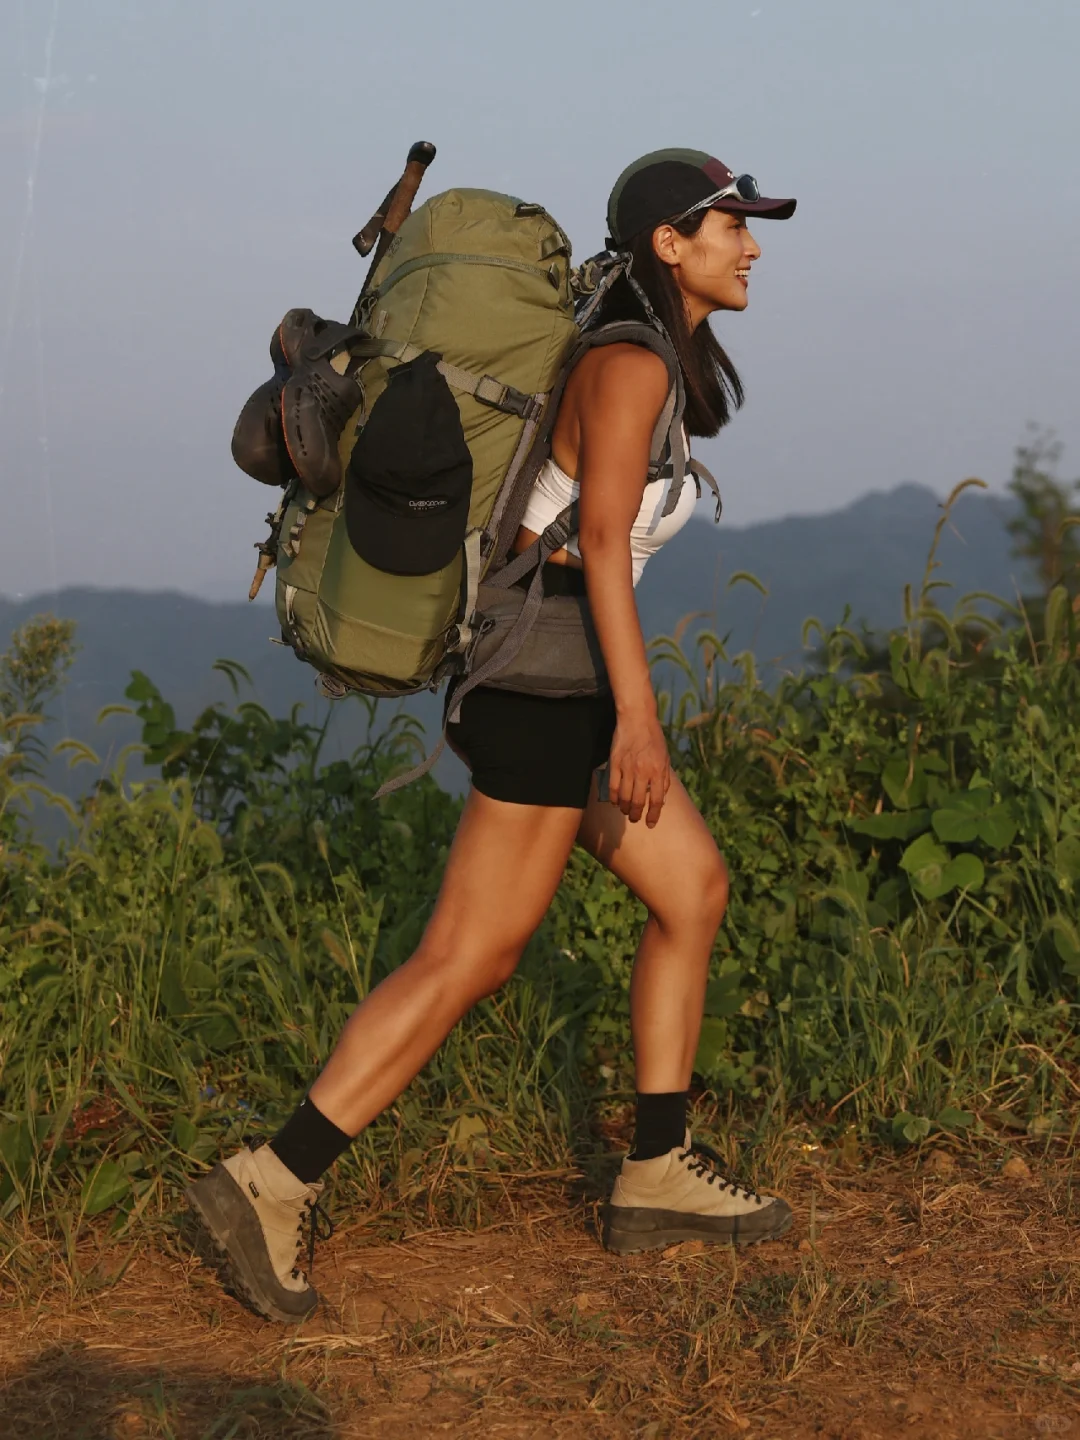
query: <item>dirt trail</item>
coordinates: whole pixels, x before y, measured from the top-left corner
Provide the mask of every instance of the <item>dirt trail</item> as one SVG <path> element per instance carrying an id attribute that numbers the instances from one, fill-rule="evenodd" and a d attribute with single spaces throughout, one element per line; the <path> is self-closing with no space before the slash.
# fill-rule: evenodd
<path id="1" fill-rule="evenodd" d="M 0 1314 L 0 1435 L 56 1440 L 266 1436 L 278 1440 L 343 1440 L 373 1436 L 597 1437 L 666 1436 L 827 1437 L 831 1440 L 1080 1437 L 1080 1351 L 1077 1346 L 1080 1250 L 1068 1168 L 1046 1168 L 1013 1179 L 948 1159 L 935 1166 L 896 1165 L 850 1175 L 803 1165 L 787 1191 L 796 1203 L 797 1223 L 788 1238 L 744 1252 L 690 1247 L 621 1261 L 598 1247 L 591 1212 L 561 1202 L 480 1233 L 428 1232 L 399 1243 L 377 1238 L 371 1226 L 343 1224 L 318 1256 L 315 1277 L 327 1301 L 316 1317 L 292 1334 L 257 1320 L 221 1291 L 173 1226 L 136 1248 L 99 1239 L 79 1251 L 80 1282 L 74 1290 L 57 1256 L 48 1285 L 8 1290 Z"/>

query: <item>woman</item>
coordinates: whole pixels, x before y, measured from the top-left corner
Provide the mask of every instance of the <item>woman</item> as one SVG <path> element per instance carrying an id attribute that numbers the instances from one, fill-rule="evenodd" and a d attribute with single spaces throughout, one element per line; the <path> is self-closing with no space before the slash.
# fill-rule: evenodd
<path id="1" fill-rule="evenodd" d="M 621 1254 L 691 1238 L 746 1243 L 778 1235 L 790 1225 L 791 1209 L 782 1199 L 760 1196 L 723 1178 L 712 1151 L 691 1141 L 686 1125 L 687 1093 L 700 1030 L 709 960 L 729 893 L 724 862 L 707 827 L 669 766 L 633 593 L 647 558 L 687 522 L 697 496 L 687 483 L 669 508 L 664 477 L 647 483 L 650 442 L 670 388 L 665 362 L 642 346 L 615 343 L 590 350 L 571 375 L 554 430 L 552 454 L 532 493 L 517 548 L 525 549 L 572 498 L 579 498 L 579 534 L 544 569 L 547 593 L 586 593 L 611 683 L 608 696 L 553 700 L 481 688 L 465 698 L 450 741 L 472 770 L 472 782 L 433 913 L 416 952 L 359 1005 L 306 1099 L 268 1145 L 239 1151 L 188 1188 L 198 1220 L 227 1259 L 233 1281 L 262 1315 L 298 1320 L 315 1308 L 317 1294 L 297 1265 L 303 1228 L 322 1191 L 321 1176 L 364 1127 L 397 1098 L 471 1006 L 506 983 L 553 897 L 573 845 L 579 843 L 625 883 L 649 910 L 633 969 L 630 998 L 637 1095 L 635 1147 L 623 1164 L 607 1212 L 604 1243 Z M 788 218 L 796 202 L 763 199 L 749 176 L 739 177 L 701 151 L 671 150 L 647 155 L 623 172 L 608 201 L 610 244 L 633 255 L 632 273 L 668 332 L 683 372 L 688 433 L 714 436 L 743 398 L 738 375 L 706 323 L 712 312 L 747 308 L 750 268 L 760 255 L 746 217 Z M 643 315 L 640 299 L 623 279 L 603 302 L 602 320 Z"/>

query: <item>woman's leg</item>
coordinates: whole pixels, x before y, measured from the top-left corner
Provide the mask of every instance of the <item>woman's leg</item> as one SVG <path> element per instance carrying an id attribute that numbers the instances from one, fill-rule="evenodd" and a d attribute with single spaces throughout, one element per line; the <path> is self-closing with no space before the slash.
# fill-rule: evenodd
<path id="1" fill-rule="evenodd" d="M 624 1161 L 604 1217 L 603 1237 L 606 1247 L 624 1255 L 689 1240 L 747 1245 L 785 1233 L 793 1216 L 785 1200 L 757 1194 L 724 1176 L 717 1167 L 719 1157 L 701 1145 L 685 1148 L 686 1100 L 699 1036 L 710 955 L 728 898 L 727 870 L 710 832 L 677 778 L 673 778 L 659 821 L 652 831 L 640 823 L 631 825 L 616 807 L 598 801 L 594 790 L 582 821 L 578 840 L 644 902 L 649 912 L 636 956 L 631 984 L 631 1029 L 634 1042 L 638 1108 L 634 1150 Z"/>
<path id="2" fill-rule="evenodd" d="M 684 1091 L 688 1088 L 699 1038 L 710 956 L 727 903 L 728 883 L 726 867 L 712 835 L 678 778 L 674 777 L 658 823 L 652 830 L 641 823 L 631 824 L 616 806 L 598 801 L 595 786 L 580 826 L 578 842 L 628 886 L 649 912 L 635 958 L 630 995 L 637 1091 L 652 1094 Z"/>
<path id="3" fill-rule="evenodd" d="M 288 1322 L 306 1317 L 318 1302 L 317 1293 L 297 1266 L 302 1230 L 321 1193 L 320 1175 L 360 1130 L 397 1097 L 436 1050 L 457 1021 L 480 998 L 491 993 L 510 977 L 559 882 L 583 812 L 579 809 L 530 806 L 501 802 L 471 791 L 449 857 L 434 912 L 416 952 L 367 996 L 350 1018 L 330 1058 L 305 1101 L 268 1145 L 252 1150 L 241 1148 L 188 1187 L 187 1194 L 206 1238 L 224 1256 L 232 1283 L 263 1316 Z"/>
<path id="4" fill-rule="evenodd" d="M 512 975 L 525 945 L 543 917 L 559 883 L 580 822 L 581 810 L 503 803 L 473 790 L 469 794 L 452 847 L 434 910 L 416 952 L 372 991 L 352 1014 L 330 1058 L 311 1089 L 309 1097 L 320 1113 L 349 1136 L 355 1136 L 399 1095 L 438 1048 L 460 1018 L 481 998 L 494 992 Z"/>

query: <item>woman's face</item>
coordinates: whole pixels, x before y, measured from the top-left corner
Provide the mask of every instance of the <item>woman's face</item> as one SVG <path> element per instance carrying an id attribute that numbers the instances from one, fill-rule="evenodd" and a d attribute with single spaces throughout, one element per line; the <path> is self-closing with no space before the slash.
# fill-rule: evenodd
<path id="1" fill-rule="evenodd" d="M 698 232 L 685 237 L 669 225 L 659 227 L 654 236 L 654 245 L 660 258 L 670 265 L 686 302 L 692 327 L 717 310 L 743 310 L 747 307 L 750 268 L 761 252 L 746 225 L 745 216 L 717 210 L 709 210 Z"/>

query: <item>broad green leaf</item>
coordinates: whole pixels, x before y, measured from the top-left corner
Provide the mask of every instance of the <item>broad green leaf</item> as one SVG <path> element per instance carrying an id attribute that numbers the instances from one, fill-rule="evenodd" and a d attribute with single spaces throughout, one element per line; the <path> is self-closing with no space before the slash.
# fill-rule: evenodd
<path id="1" fill-rule="evenodd" d="M 910 1143 L 914 1144 L 926 1138 L 931 1128 L 930 1121 L 924 1117 L 916 1117 L 904 1126 L 902 1133 L 904 1138 Z"/>
<path id="2" fill-rule="evenodd" d="M 855 833 L 878 839 L 907 839 L 925 829 L 930 819 L 930 810 L 923 808 L 900 813 L 892 812 L 867 816 L 848 823 L 848 829 Z"/>
<path id="3" fill-rule="evenodd" d="M 1018 825 L 1012 806 L 1006 802 L 993 807 L 980 821 L 978 838 L 992 850 L 1004 850 L 1011 846 L 1016 836 Z"/>
<path id="4" fill-rule="evenodd" d="M 146 701 L 158 696 L 159 692 L 144 672 L 137 670 L 132 672 L 132 678 L 125 690 L 126 697 L 135 701 Z"/>
<path id="5" fill-rule="evenodd" d="M 928 833 L 922 835 L 908 846 L 900 860 L 901 867 L 907 871 L 915 888 L 926 898 L 933 899 L 946 893 L 951 886 L 944 878 L 944 872 L 950 858 L 948 851 L 936 843 L 932 835 Z"/>
<path id="6" fill-rule="evenodd" d="M 1065 837 L 1056 845 L 1054 855 L 1056 869 L 1064 877 L 1073 881 L 1080 880 L 1080 837 L 1070 835 Z"/>
<path id="7" fill-rule="evenodd" d="M 171 959 L 164 964 L 160 985 L 160 1001 L 170 1016 L 178 1016 L 191 1012 L 191 1002 L 185 991 L 180 973 L 179 961 Z"/>
<path id="8" fill-rule="evenodd" d="M 980 826 L 980 820 L 976 814 L 953 808 L 944 808 L 933 811 L 932 824 L 934 832 L 940 840 L 953 843 L 969 843 L 978 837 Z"/>
<path id="9" fill-rule="evenodd" d="M 82 1189 L 82 1209 L 86 1215 L 97 1215 L 119 1202 L 130 1192 L 130 1179 L 123 1167 L 112 1160 L 104 1160 L 88 1174 Z"/>
<path id="10" fill-rule="evenodd" d="M 1053 932 L 1055 948 L 1068 973 L 1072 975 L 1080 975 L 1080 933 L 1074 923 L 1062 914 L 1056 914 L 1049 919 L 1049 927 Z"/>
<path id="11" fill-rule="evenodd" d="M 190 1153 L 192 1147 L 198 1139 L 199 1131 L 195 1124 L 186 1116 L 179 1113 L 174 1118 L 172 1130 L 174 1138 L 178 1148 L 185 1153 Z"/>
<path id="12" fill-rule="evenodd" d="M 220 984 L 219 975 L 210 967 L 201 961 L 195 960 L 189 962 L 185 969 L 184 977 L 185 987 L 195 991 L 213 991 L 218 989 Z"/>
<path id="13" fill-rule="evenodd" d="M 944 868 L 943 877 L 949 890 L 954 888 L 976 890 L 984 886 L 985 874 L 982 862 L 977 856 L 968 851 L 954 857 Z"/>
<path id="14" fill-rule="evenodd" d="M 196 1033 L 205 1045 L 211 1050 L 224 1050 L 235 1044 L 239 1037 L 237 1027 L 227 1015 L 214 1012 L 197 1026 Z"/>
<path id="15" fill-rule="evenodd" d="M 898 1141 L 903 1140 L 909 1143 L 915 1143 L 927 1137 L 931 1128 L 929 1120 L 906 1111 L 901 1111 L 892 1118 L 892 1132 L 894 1140 Z"/>
<path id="16" fill-rule="evenodd" d="M 737 1013 L 745 998 L 740 988 L 742 969 L 710 981 L 707 987 L 704 1013 L 708 1017 L 723 1018 Z"/>
<path id="17" fill-rule="evenodd" d="M 707 1080 L 716 1075 L 722 1062 L 727 1058 L 729 1049 L 729 1038 L 727 1025 L 723 1019 L 707 1015 L 702 1022 L 698 1048 L 693 1068 Z"/>
<path id="18" fill-rule="evenodd" d="M 971 1112 L 964 1111 L 952 1106 L 945 1106 L 935 1119 L 935 1124 L 940 1128 L 949 1130 L 964 1129 L 968 1128 L 974 1123 L 975 1115 Z"/>
<path id="19" fill-rule="evenodd" d="M 882 772 L 882 785 L 896 809 L 907 811 L 923 805 L 926 794 L 926 776 L 923 766 L 916 760 L 913 766 L 908 754 L 889 759 Z"/>

